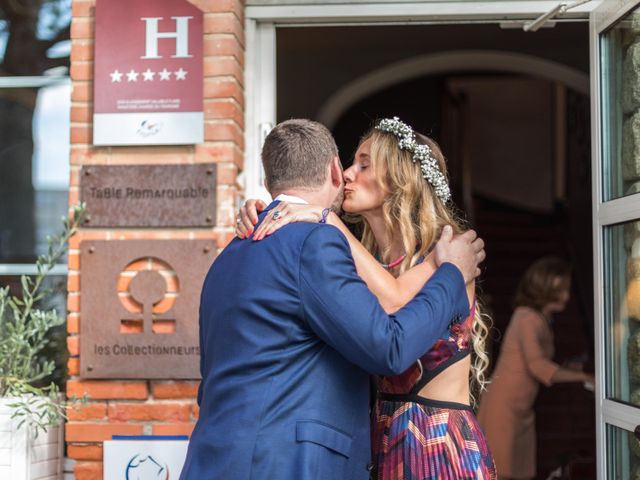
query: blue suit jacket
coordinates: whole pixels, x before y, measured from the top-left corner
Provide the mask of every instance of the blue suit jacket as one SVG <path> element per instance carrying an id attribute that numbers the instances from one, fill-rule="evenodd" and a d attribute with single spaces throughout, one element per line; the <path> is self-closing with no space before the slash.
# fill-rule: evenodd
<path id="1" fill-rule="evenodd" d="M 463 278 L 457 268 L 450 264 L 443 265 L 412 301 L 394 315 L 388 315 L 357 274 L 347 241 L 338 229 L 326 224 L 294 223 L 259 242 L 236 239 L 217 257 L 205 280 L 200 304 L 201 382 L 198 398 L 200 416 L 192 435 L 181 479 L 185 480 L 309 480 L 367 479 L 370 454 L 369 373 L 391 375 L 403 372 L 440 337 L 445 335 L 449 322 L 456 316 L 467 317 L 469 309 Z"/>

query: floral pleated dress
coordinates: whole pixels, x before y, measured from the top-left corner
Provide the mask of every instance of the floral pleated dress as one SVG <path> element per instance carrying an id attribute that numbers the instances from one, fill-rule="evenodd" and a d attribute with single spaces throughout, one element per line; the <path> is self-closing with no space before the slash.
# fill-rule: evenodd
<path id="1" fill-rule="evenodd" d="M 462 322 L 452 324 L 449 330 L 449 337 L 438 340 L 431 349 L 403 374 L 393 377 L 378 377 L 377 382 L 377 399 L 373 417 L 372 440 L 374 471 L 372 478 L 379 480 L 493 480 L 497 479 L 495 465 L 484 436 L 470 406 L 465 404 L 427 399 L 417 395 L 421 389 L 447 367 L 463 359 L 471 353 L 471 334 L 475 310 L 475 303 L 470 316 Z"/>

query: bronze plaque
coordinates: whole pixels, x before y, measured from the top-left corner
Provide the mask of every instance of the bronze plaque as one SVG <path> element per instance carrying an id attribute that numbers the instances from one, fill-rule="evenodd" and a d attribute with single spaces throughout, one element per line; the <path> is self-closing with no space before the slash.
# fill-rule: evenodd
<path id="1" fill-rule="evenodd" d="M 199 379 L 199 338 L 198 314 L 200 293 L 204 278 L 215 256 L 216 245 L 214 240 L 142 240 L 98 241 L 89 240 L 81 242 L 81 311 L 80 360 L 81 377 L 89 378 Z"/>
<path id="2" fill-rule="evenodd" d="M 209 227 L 215 225 L 216 200 L 216 163 L 207 164 L 177 165 L 149 165 L 83 166 L 81 170 L 80 189 L 81 200 L 87 204 L 86 227 Z"/>

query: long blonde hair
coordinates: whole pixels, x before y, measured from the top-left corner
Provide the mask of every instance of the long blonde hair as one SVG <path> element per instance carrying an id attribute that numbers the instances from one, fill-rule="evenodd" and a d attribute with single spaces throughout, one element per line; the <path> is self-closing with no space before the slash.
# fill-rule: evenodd
<path id="1" fill-rule="evenodd" d="M 423 178 L 419 163 L 413 163 L 411 153 L 399 148 L 397 137 L 393 134 L 373 129 L 362 137 L 360 144 L 371 139 L 371 164 L 380 186 L 387 194 L 382 206 L 384 223 L 390 236 L 400 235 L 406 256 L 399 268 L 400 273 L 406 271 L 427 255 L 439 237 L 443 227 L 451 224 L 456 234 L 465 231 L 464 225 L 452 206 L 444 203 L 436 194 L 429 182 Z M 472 331 L 473 356 L 470 377 L 471 401 L 475 403 L 476 394 L 482 393 L 487 383 L 484 373 L 490 363 L 485 348 L 486 339 L 489 331 L 489 318 L 476 302 L 476 308 Z M 390 246 L 381 252 L 369 225 L 363 220 L 362 244 L 373 254 L 378 254 L 383 258 L 387 256 Z M 430 147 L 442 173 L 448 178 L 444 156 L 436 142 L 425 136 L 416 133 L 416 141 Z"/>

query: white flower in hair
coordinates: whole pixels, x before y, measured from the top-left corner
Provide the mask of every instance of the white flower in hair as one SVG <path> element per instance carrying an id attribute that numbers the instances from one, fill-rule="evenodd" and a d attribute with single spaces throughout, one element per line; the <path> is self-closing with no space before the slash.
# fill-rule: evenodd
<path id="1" fill-rule="evenodd" d="M 445 202 L 449 200 L 451 196 L 450 189 L 445 177 L 439 168 L 437 160 L 435 159 L 429 146 L 417 143 L 415 134 L 412 128 L 403 122 L 397 116 L 390 119 L 382 119 L 375 128 L 381 131 L 391 133 L 398 138 L 398 145 L 400 149 L 410 152 L 414 163 L 419 162 L 421 167 L 422 175 L 432 186 L 437 196 Z"/>

